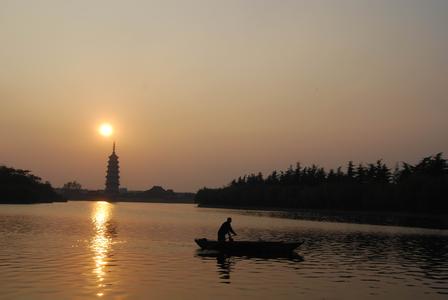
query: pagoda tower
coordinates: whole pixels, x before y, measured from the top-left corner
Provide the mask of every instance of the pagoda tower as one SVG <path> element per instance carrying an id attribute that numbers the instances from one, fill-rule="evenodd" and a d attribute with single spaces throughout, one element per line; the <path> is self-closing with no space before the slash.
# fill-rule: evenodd
<path id="1" fill-rule="evenodd" d="M 107 171 L 106 177 L 105 190 L 106 194 L 113 195 L 117 195 L 119 192 L 119 164 L 118 157 L 115 152 L 115 141 L 113 144 L 113 151 L 108 160 Z"/>

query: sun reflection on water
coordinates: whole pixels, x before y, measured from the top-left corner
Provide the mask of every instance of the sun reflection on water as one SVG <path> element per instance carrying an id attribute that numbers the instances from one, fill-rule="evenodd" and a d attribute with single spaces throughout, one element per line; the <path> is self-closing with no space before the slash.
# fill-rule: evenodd
<path id="1" fill-rule="evenodd" d="M 111 250 L 113 229 L 110 225 L 113 205 L 104 201 L 99 201 L 94 204 L 91 218 L 94 228 L 94 234 L 90 246 L 93 252 L 93 257 L 95 265 L 93 271 L 96 277 L 96 281 L 98 289 L 97 296 L 100 297 L 104 295 L 106 271 L 106 267 L 108 263 L 107 258 Z"/>

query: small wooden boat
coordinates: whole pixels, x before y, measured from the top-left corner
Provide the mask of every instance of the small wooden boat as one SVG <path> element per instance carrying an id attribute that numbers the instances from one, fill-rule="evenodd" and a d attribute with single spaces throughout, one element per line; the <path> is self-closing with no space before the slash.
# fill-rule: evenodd
<path id="1" fill-rule="evenodd" d="M 233 254 L 242 254 L 240 253 L 249 254 L 258 254 L 281 253 L 288 253 L 292 252 L 301 245 L 303 241 L 294 242 L 272 241 L 230 241 L 220 242 L 213 240 L 209 240 L 205 238 L 195 239 L 195 242 L 204 250 L 211 250 Z"/>

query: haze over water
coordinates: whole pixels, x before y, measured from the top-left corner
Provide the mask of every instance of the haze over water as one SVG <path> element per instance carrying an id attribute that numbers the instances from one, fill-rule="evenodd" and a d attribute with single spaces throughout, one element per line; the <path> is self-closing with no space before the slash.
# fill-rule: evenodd
<path id="1" fill-rule="evenodd" d="M 446 299 L 448 292 L 448 236 L 446 231 L 438 230 L 281 219 L 247 214 L 241 211 L 206 209 L 187 204 L 153 204 L 90 202 L 70 202 L 61 204 L 17 205 L 2 205 L 0 213 L 0 299 L 153 299 L 333 299 L 361 299 L 370 298 L 393 299 Z M 222 257 L 198 250 L 192 239 L 199 237 L 214 238 L 220 222 L 230 215 L 234 218 L 234 226 L 239 239 L 292 240 L 302 239 L 306 241 L 298 250 L 298 255 L 291 258 L 272 258 Z"/>

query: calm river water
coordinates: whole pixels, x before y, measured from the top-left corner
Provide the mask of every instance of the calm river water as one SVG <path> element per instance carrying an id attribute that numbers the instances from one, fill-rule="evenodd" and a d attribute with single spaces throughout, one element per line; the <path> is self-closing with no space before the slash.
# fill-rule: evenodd
<path id="1" fill-rule="evenodd" d="M 22 205 L 0 205 L 0 299 L 243 299 L 361 299 L 370 298 L 393 299 L 448 299 L 448 231 L 423 229 L 297 220 L 270 217 L 262 214 L 252 215 L 234 210 L 199 208 L 189 204 L 110 203 L 104 202 L 70 202 L 54 204 Z M 233 216 L 233 224 L 238 239 L 291 240 L 304 239 L 305 243 L 298 249 L 298 256 L 290 258 L 270 258 L 222 257 L 198 251 L 193 239 L 197 237 L 215 238 L 217 229 L 227 216 Z"/>

